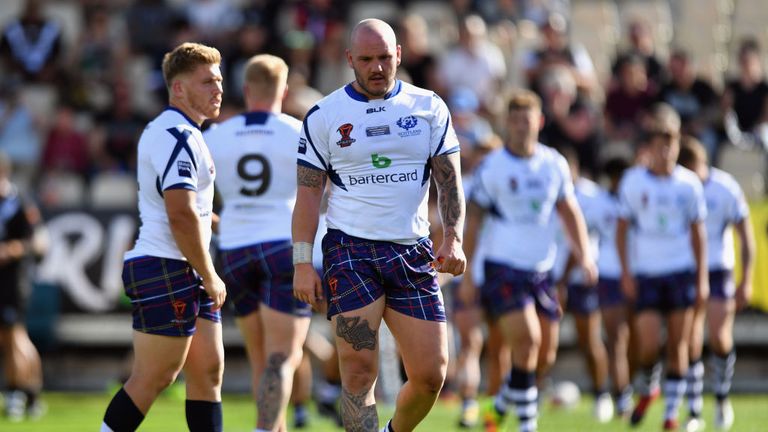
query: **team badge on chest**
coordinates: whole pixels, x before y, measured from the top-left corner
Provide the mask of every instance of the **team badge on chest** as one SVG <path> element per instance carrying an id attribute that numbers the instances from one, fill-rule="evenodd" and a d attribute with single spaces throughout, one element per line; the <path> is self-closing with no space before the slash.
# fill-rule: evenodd
<path id="1" fill-rule="evenodd" d="M 342 124 L 337 130 L 340 134 L 341 138 L 336 144 L 343 148 L 349 146 L 356 141 L 354 138 L 351 138 L 351 133 L 353 129 L 353 125 L 349 123 Z"/>

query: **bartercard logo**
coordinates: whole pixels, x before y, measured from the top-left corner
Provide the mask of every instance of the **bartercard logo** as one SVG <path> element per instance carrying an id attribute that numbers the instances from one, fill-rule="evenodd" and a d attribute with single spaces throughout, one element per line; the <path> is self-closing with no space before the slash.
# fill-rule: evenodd
<path id="1" fill-rule="evenodd" d="M 356 176 L 348 176 L 348 183 L 350 186 L 359 185 L 380 184 L 399 183 L 414 181 L 412 182 L 418 181 L 418 174 L 415 168 L 412 172 L 406 172 L 387 174 L 372 174 Z"/>
<path id="2" fill-rule="evenodd" d="M 373 154 L 371 155 L 372 165 L 376 168 L 380 168 L 378 169 L 390 167 L 391 163 L 391 159 L 388 158 L 384 156 L 381 156 L 377 154 Z"/>

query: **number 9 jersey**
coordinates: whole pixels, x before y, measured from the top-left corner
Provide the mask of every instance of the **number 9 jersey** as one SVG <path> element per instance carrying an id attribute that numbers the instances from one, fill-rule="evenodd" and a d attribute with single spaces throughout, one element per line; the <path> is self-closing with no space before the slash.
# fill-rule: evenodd
<path id="1" fill-rule="evenodd" d="M 222 197 L 224 205 L 220 217 L 219 246 L 223 249 L 231 249 L 268 241 L 290 239 L 292 212 L 295 204 L 297 184 L 295 172 L 296 160 L 296 144 L 299 139 L 301 122 L 287 115 L 264 112 L 248 112 L 234 117 L 206 131 L 204 135 L 217 168 L 216 187 Z"/>

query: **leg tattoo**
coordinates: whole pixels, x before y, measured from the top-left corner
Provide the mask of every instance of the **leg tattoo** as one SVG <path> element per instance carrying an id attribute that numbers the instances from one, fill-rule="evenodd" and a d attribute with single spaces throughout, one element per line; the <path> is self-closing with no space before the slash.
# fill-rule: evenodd
<path id="1" fill-rule="evenodd" d="M 368 406 L 365 405 L 365 401 L 368 391 L 365 390 L 358 394 L 354 394 L 342 388 L 341 407 L 341 414 L 343 421 L 345 430 L 351 432 L 376 432 L 378 429 L 378 417 L 375 403 Z"/>
<path id="2" fill-rule="evenodd" d="M 283 353 L 273 353 L 268 357 L 266 367 L 260 381 L 257 398 L 258 420 L 258 427 L 261 429 L 271 429 L 274 427 L 281 409 L 281 404 L 283 399 L 282 372 L 282 368 L 287 360 L 287 356 Z"/>
<path id="3" fill-rule="evenodd" d="M 367 320 L 363 320 L 359 317 L 355 317 L 347 318 L 338 314 L 337 321 L 336 335 L 344 339 L 347 343 L 351 344 L 354 350 L 359 351 L 363 349 L 375 350 L 376 346 L 376 332 L 370 326 Z"/>

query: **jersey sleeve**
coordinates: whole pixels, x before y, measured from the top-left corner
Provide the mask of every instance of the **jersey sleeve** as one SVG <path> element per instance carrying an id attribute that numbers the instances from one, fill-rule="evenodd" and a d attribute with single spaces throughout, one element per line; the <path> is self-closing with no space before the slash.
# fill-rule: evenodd
<path id="1" fill-rule="evenodd" d="M 330 149 L 328 141 L 328 131 L 323 118 L 319 111 L 319 106 L 315 105 L 306 115 L 302 126 L 298 146 L 298 154 L 297 163 L 300 165 L 324 171 L 328 170 L 330 158 Z"/>
<path id="2" fill-rule="evenodd" d="M 731 189 L 733 196 L 732 204 L 729 210 L 729 218 L 732 223 L 737 223 L 749 217 L 749 206 L 742 189 L 738 184 L 734 184 Z"/>
<path id="3" fill-rule="evenodd" d="M 618 208 L 618 214 L 619 218 L 630 221 L 633 220 L 633 212 L 631 203 L 630 182 L 626 173 L 621 180 L 619 185 L 618 196 L 619 203 Z"/>
<path id="4" fill-rule="evenodd" d="M 574 190 L 573 180 L 571 176 L 570 169 L 566 160 L 563 156 L 558 153 L 556 159 L 556 165 L 557 173 L 561 179 L 561 183 L 558 188 L 557 201 L 563 200 L 567 198 L 573 198 L 575 193 Z"/>
<path id="5" fill-rule="evenodd" d="M 158 188 L 163 191 L 173 189 L 181 189 L 197 191 L 198 179 L 198 165 L 199 157 L 194 152 L 190 141 L 194 139 L 192 131 L 175 127 L 166 130 L 164 134 L 158 133 L 154 141 L 158 142 L 155 148 L 149 151 L 151 162 L 158 176 Z"/>
<path id="6" fill-rule="evenodd" d="M 700 182 L 697 181 L 692 184 L 692 198 L 688 210 L 688 219 L 690 223 L 700 222 L 705 220 L 707 211 L 705 197 L 704 199 L 703 188 Z"/>
<path id="7" fill-rule="evenodd" d="M 471 186 L 469 200 L 482 208 L 487 210 L 492 204 L 492 198 L 488 190 L 484 180 L 485 165 L 483 163 L 474 173 L 471 178 Z"/>
<path id="8" fill-rule="evenodd" d="M 454 129 L 449 110 L 444 101 L 437 95 L 433 93 L 433 109 L 434 115 L 430 129 L 430 151 L 432 156 L 436 156 L 459 152 L 459 141 Z"/>

